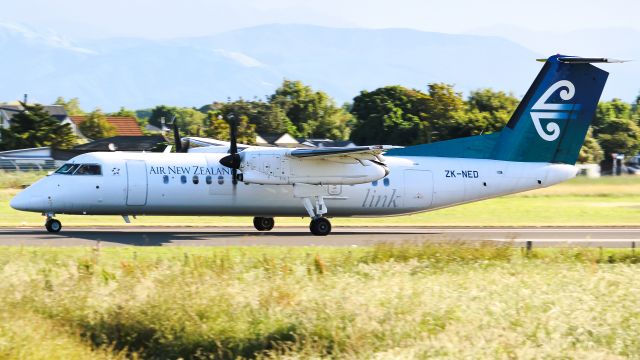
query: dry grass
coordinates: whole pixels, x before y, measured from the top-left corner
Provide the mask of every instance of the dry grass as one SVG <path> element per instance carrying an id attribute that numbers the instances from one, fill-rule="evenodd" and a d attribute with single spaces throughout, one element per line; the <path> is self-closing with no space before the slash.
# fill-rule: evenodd
<path id="1" fill-rule="evenodd" d="M 427 244 L 346 249 L 323 248 L 107 249 L 103 250 L 6 248 L 0 250 L 0 288 L 3 325 L 0 330 L 0 354 L 10 358 L 30 358 L 49 353 L 65 357 L 67 347 L 74 357 L 126 355 L 147 358 L 351 358 L 355 359 L 442 358 L 636 358 L 640 356 L 640 314 L 636 304 L 640 296 L 639 257 L 625 252 L 601 254 L 597 251 L 577 250 L 538 251 L 528 256 L 508 247 Z M 35 340 L 46 334 L 45 341 Z"/>

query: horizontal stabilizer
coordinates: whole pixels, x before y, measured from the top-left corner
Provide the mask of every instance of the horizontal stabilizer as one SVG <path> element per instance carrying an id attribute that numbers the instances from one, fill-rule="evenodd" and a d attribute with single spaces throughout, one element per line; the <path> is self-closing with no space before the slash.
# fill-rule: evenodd
<path id="1" fill-rule="evenodd" d="M 608 58 L 589 58 L 583 57 L 567 56 L 565 57 L 559 57 L 557 58 L 559 62 L 571 64 L 599 63 L 622 63 L 632 61 L 630 60 L 624 60 Z M 536 59 L 537 61 L 542 62 L 546 62 L 548 59 Z"/>

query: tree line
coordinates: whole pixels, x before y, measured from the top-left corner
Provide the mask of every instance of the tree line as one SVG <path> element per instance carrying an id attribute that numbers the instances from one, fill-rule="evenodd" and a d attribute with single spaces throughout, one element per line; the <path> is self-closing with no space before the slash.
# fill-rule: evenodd
<path id="1" fill-rule="evenodd" d="M 386 86 L 370 91 L 362 91 L 349 103 L 340 106 L 324 92 L 315 90 L 299 81 L 284 80 L 274 93 L 263 98 L 216 101 L 198 108 L 159 105 L 150 109 L 132 110 L 123 108 L 113 113 L 105 113 L 99 109 L 86 113 L 81 109 L 78 98 L 67 100 L 60 97 L 54 103 L 64 106 L 69 115 L 86 115 L 87 119 L 80 125 L 80 131 L 91 140 L 116 135 L 116 129 L 106 121 L 106 116 L 130 116 L 136 118 L 143 131 L 148 123 L 159 128 L 174 119 L 185 135 L 210 137 L 222 140 L 229 140 L 229 116 L 234 116 L 238 125 L 238 138 L 241 143 L 254 144 L 257 134 L 275 134 L 288 133 L 295 137 L 343 140 L 349 139 L 360 145 L 387 144 L 407 146 L 499 131 L 505 126 L 520 101 L 512 94 L 487 88 L 470 92 L 466 98 L 451 85 L 442 83 L 429 84 L 425 91 L 398 86 Z M 611 153 L 634 155 L 640 150 L 640 95 L 632 105 L 617 98 L 599 103 L 592 126 L 579 157 L 579 162 L 598 163 Z M 0 130 L 0 148 L 7 149 L 46 146 L 69 148 L 78 142 L 70 127 L 53 120 L 40 105 L 23 104 L 27 110 L 14 116 L 10 128 Z"/>

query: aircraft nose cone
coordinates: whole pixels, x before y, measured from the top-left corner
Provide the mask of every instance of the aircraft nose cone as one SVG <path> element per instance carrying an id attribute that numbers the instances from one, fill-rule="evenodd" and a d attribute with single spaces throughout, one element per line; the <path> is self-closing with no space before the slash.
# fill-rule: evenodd
<path id="1" fill-rule="evenodd" d="M 24 194 L 25 193 L 20 193 L 10 200 L 10 206 L 14 209 L 24 211 L 35 211 L 39 212 L 44 210 L 45 206 L 43 205 L 45 204 L 44 199 L 35 198 Z"/>

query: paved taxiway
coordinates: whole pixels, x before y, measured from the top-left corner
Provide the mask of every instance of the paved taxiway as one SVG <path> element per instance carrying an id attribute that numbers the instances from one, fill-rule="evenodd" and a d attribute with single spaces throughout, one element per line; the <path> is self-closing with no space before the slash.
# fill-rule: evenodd
<path id="1" fill-rule="evenodd" d="M 628 248 L 634 246 L 636 241 L 640 241 L 640 228 L 565 227 L 553 228 L 465 228 L 457 227 L 443 228 L 421 227 L 336 227 L 330 236 L 322 237 L 312 236 L 305 227 L 276 227 L 272 232 L 260 232 L 248 227 L 215 227 L 193 228 L 159 227 L 111 227 L 97 228 L 65 227 L 60 233 L 54 234 L 48 233 L 42 228 L 0 228 L 0 246 L 94 246 L 98 243 L 102 246 L 223 246 L 237 245 L 246 246 L 252 245 L 311 246 L 365 246 L 383 242 L 462 241 L 473 242 L 484 241 L 511 242 L 516 246 L 524 246 L 527 241 L 532 241 L 534 247 L 619 247 Z"/>

